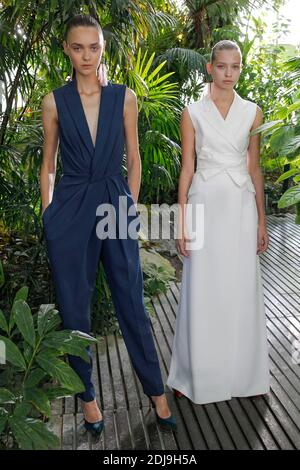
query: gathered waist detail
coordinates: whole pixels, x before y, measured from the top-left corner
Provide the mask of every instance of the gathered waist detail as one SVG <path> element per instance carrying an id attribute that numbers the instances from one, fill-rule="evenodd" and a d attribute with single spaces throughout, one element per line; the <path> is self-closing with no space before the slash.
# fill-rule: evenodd
<path id="1" fill-rule="evenodd" d="M 219 153 L 211 151 L 206 151 L 202 150 L 197 157 L 197 168 L 196 172 L 202 175 L 205 180 L 206 180 L 222 172 L 227 172 L 232 179 L 238 186 L 242 186 L 250 180 L 252 184 L 251 178 L 248 172 L 247 165 L 246 152 L 226 153 Z"/>
<path id="2" fill-rule="evenodd" d="M 188 194 L 189 196 L 194 193 L 199 191 L 201 186 L 201 180 L 199 179 L 200 175 L 205 181 L 218 175 L 225 172 L 238 187 L 242 188 L 246 187 L 251 192 L 255 193 L 256 191 L 247 167 L 247 152 L 234 152 L 230 153 L 220 152 L 216 152 L 206 149 L 201 149 L 197 156 L 197 168 L 190 188 Z"/>
<path id="3" fill-rule="evenodd" d="M 82 184 L 90 184 L 103 181 L 111 177 L 118 176 L 122 176 L 122 172 L 118 171 L 120 172 L 106 174 L 104 175 L 97 175 L 90 173 L 75 173 L 69 172 L 63 173 L 62 177 L 65 178 L 71 178 L 73 183 Z"/>

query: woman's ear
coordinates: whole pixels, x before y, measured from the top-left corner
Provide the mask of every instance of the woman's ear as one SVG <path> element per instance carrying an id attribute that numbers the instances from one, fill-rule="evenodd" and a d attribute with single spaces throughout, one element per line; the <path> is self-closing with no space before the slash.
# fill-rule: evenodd
<path id="1" fill-rule="evenodd" d="M 210 62 L 206 64 L 206 69 L 208 73 L 208 74 L 212 74 L 211 73 L 212 64 Z"/>
<path id="2" fill-rule="evenodd" d="M 64 52 L 66 55 L 69 55 L 68 46 L 67 42 L 64 40 L 63 42 L 63 46 Z"/>

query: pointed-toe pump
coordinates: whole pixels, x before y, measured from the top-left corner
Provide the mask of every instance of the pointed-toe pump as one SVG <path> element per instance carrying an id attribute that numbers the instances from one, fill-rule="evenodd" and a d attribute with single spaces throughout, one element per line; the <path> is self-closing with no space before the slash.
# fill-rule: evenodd
<path id="1" fill-rule="evenodd" d="M 186 396 L 181 392 L 175 389 L 173 389 L 174 394 L 176 397 L 177 398 L 181 398 Z"/>
<path id="2" fill-rule="evenodd" d="M 84 422 L 84 426 L 86 430 L 90 432 L 93 436 L 98 437 L 100 437 L 104 427 L 104 421 L 103 419 L 99 421 L 93 423 L 89 422 L 85 419 Z"/>
<path id="3" fill-rule="evenodd" d="M 149 412 L 151 411 L 151 407 L 153 407 L 155 411 L 156 419 L 158 424 L 163 427 L 169 429 L 176 430 L 177 428 L 176 418 L 171 414 L 170 417 L 166 418 L 163 418 L 159 416 L 156 409 L 156 405 L 151 396 L 147 395 L 149 399 Z"/>

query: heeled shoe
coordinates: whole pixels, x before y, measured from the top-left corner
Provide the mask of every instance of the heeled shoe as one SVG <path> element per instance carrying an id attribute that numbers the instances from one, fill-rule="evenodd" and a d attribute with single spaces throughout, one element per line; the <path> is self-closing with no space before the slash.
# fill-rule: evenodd
<path id="1" fill-rule="evenodd" d="M 91 432 L 92 435 L 96 437 L 100 437 L 104 427 L 104 421 L 103 419 L 99 421 L 93 423 L 89 422 L 85 419 L 84 422 L 84 426 L 87 431 Z"/>
<path id="2" fill-rule="evenodd" d="M 151 396 L 147 395 L 147 396 L 149 399 L 149 412 L 151 411 L 151 407 L 153 407 L 154 408 L 157 422 L 159 425 L 165 428 L 175 430 L 177 429 L 176 419 L 172 414 L 167 418 L 163 418 L 159 416 L 156 409 L 156 405 L 154 401 Z"/>
<path id="3" fill-rule="evenodd" d="M 84 418 L 84 426 L 87 431 L 91 432 L 92 435 L 96 437 L 100 437 L 104 427 L 104 420 L 102 419 L 98 421 L 94 422 L 90 422 Z M 81 406 L 84 414 L 84 411 L 82 403 L 81 404 Z"/>
<path id="4" fill-rule="evenodd" d="M 173 389 L 174 394 L 176 397 L 177 398 L 181 398 L 186 396 L 181 392 L 175 389 Z"/>

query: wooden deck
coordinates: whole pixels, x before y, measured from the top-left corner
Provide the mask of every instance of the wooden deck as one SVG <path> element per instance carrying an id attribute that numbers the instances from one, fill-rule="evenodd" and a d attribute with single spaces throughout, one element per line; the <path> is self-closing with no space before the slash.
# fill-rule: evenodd
<path id="1" fill-rule="evenodd" d="M 206 405 L 194 405 L 187 398 L 176 399 L 166 386 L 169 403 L 177 418 L 178 432 L 162 431 L 157 427 L 153 411 L 148 415 L 148 402 L 133 371 L 122 339 L 111 336 L 99 339 L 94 358 L 94 378 L 105 420 L 105 430 L 100 441 L 95 441 L 82 428 L 83 417 L 74 398 L 55 401 L 51 426 L 60 438 L 62 449 L 139 449 L 153 450 L 162 449 L 170 450 L 185 449 L 300 449 L 300 361 L 292 361 L 292 355 L 298 346 L 300 359 L 300 228 L 294 225 L 292 214 L 282 217 L 268 216 L 270 246 L 267 252 L 260 256 L 263 276 L 271 370 L 271 392 L 268 397 L 242 398 Z M 166 379 L 170 362 L 171 350 L 180 285 L 174 282 L 167 293 L 154 299 L 155 315 L 152 319 L 153 330 L 164 380 Z"/>

